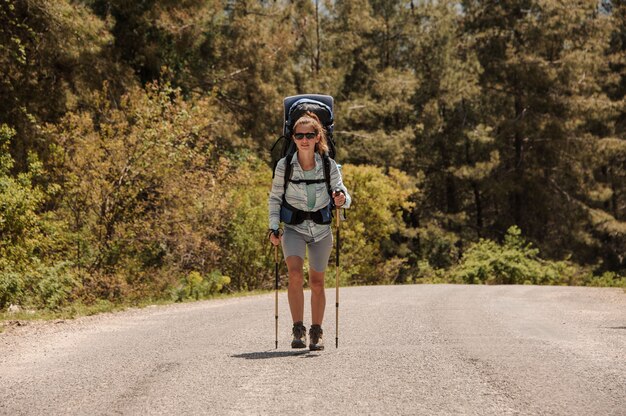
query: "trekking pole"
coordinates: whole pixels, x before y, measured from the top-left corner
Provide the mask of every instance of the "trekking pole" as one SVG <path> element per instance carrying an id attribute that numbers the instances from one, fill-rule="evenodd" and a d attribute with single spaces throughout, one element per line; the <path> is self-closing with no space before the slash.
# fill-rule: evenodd
<path id="1" fill-rule="evenodd" d="M 279 274 L 278 251 L 278 245 L 274 246 L 275 256 L 275 348 L 278 349 L 278 300 L 279 278 Z M 279 230 L 272 231 L 277 238 L 279 235 Z"/>
<path id="2" fill-rule="evenodd" d="M 339 312 L 339 264 L 340 253 L 339 255 L 340 247 L 340 211 L 338 206 L 336 209 L 336 272 L 336 340 L 336 348 L 338 348 L 339 320 L 338 316 Z"/>

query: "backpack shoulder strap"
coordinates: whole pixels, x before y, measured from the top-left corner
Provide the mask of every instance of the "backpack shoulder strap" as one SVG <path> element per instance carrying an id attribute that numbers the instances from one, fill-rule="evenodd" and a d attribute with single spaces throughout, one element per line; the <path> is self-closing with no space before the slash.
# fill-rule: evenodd
<path id="1" fill-rule="evenodd" d="M 293 153 L 288 153 L 285 160 L 286 164 L 285 166 L 284 181 L 284 187 L 283 200 L 287 189 L 289 181 L 291 180 L 292 170 L 292 165 L 291 161 L 293 157 Z"/>
<path id="2" fill-rule="evenodd" d="M 272 178 L 274 178 L 277 165 L 281 157 L 282 152 L 284 151 L 285 145 L 286 140 L 284 136 L 280 136 L 274 143 L 270 151 L 271 158 L 272 164 Z"/>
<path id="3" fill-rule="evenodd" d="M 329 195 L 332 201 L 332 191 L 330 182 L 331 178 L 331 172 L 330 174 L 331 168 L 330 157 L 326 154 L 325 153 L 322 157 L 323 161 L 324 173 L 324 178 L 327 186 L 327 190 Z"/>

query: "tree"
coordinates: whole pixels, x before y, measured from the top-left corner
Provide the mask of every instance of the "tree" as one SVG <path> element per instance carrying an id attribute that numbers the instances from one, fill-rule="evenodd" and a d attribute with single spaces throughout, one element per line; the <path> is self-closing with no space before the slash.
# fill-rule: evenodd
<path id="1" fill-rule="evenodd" d="M 405 168 L 408 153 L 412 153 L 415 118 L 414 110 L 411 101 L 419 81 L 411 65 L 411 56 L 407 53 L 413 46 L 415 29 L 411 20 L 411 12 L 405 2 L 397 1 L 386 2 L 370 1 L 336 1 L 329 12 L 331 18 L 328 25 L 326 44 L 330 45 L 328 64 L 341 84 L 335 87 L 338 105 L 337 118 L 341 123 L 336 130 L 340 148 L 340 159 L 353 163 Z"/>
<path id="2" fill-rule="evenodd" d="M 113 298 L 156 292 L 176 282 L 178 277 L 191 271 L 207 274 L 217 268 L 222 254 L 217 238 L 225 229 L 224 214 L 227 203 L 219 189 L 229 188 L 229 162 L 216 151 L 222 139 L 229 140 L 229 120 L 218 111 L 214 100 L 184 101 L 178 90 L 150 83 L 145 90 L 137 88 L 127 93 L 115 107 L 109 103 L 106 88 L 99 96 L 99 110 L 94 114 L 87 112 L 68 113 L 61 123 L 49 126 L 48 133 L 55 145 L 55 176 L 64 190 L 58 211 L 70 224 L 78 245 L 72 256 L 76 265 L 87 272 L 84 290 L 100 297 Z"/>
<path id="3" fill-rule="evenodd" d="M 590 234 L 593 227 L 593 212 L 606 196 L 602 184 L 593 177 L 594 163 L 590 158 L 604 134 L 593 127 L 605 123 L 612 107 L 607 97 L 601 90 L 602 76 L 606 63 L 604 56 L 610 23 L 607 16 L 599 12 L 597 2 L 589 0 L 572 2 L 554 1 L 511 0 L 502 2 L 480 1 L 462 1 L 467 32 L 476 39 L 476 49 L 483 71 L 479 83 L 484 92 L 485 112 L 489 115 L 501 161 L 500 168 L 495 171 L 493 177 L 501 186 L 501 192 L 490 202 L 492 211 L 498 215 L 494 226 L 502 232 L 512 224 L 517 224 L 532 239 L 543 242 L 542 249 L 553 256 L 561 256 L 600 244 Z"/>
<path id="4" fill-rule="evenodd" d="M 123 70 L 110 60 L 107 54 L 107 45 L 111 40 L 105 23 L 91 14 L 88 9 L 67 0 L 56 1 L 8 0 L 0 3 L 0 89 L 0 95 L 4 98 L 0 104 L 0 121 L 15 128 L 18 139 L 11 142 L 11 152 L 15 159 L 15 169 L 19 171 L 26 169 L 28 153 L 34 150 L 45 162 L 48 144 L 40 135 L 41 125 L 46 122 L 55 122 L 67 111 L 85 103 L 93 89 L 99 89 L 104 77 L 112 77 L 121 83 L 128 79 Z"/>
<path id="5" fill-rule="evenodd" d="M 417 137 L 415 166 L 422 166 L 427 174 L 425 188 L 427 206 L 418 208 L 427 212 L 424 217 L 433 219 L 442 215 L 443 226 L 465 238 L 480 236 L 491 219 L 485 211 L 484 202 L 493 188 L 492 173 L 499 165 L 499 153 L 495 146 L 490 121 L 484 110 L 483 92 L 479 84 L 482 69 L 474 52 L 475 39 L 463 32 L 461 17 L 455 2 L 442 2 L 419 8 L 420 38 L 416 53 L 415 65 L 423 80 L 416 94 L 415 103 L 421 128 Z"/>
<path id="6" fill-rule="evenodd" d="M 613 30 L 611 34 L 608 52 L 608 68 L 604 90 L 613 103 L 615 110 L 611 112 L 611 121 L 595 127 L 607 136 L 599 141 L 596 156 L 596 178 L 605 185 L 606 193 L 601 211 L 595 211 L 595 219 L 598 226 L 599 236 L 603 242 L 603 246 L 597 255 L 604 260 L 603 269 L 613 270 L 626 269 L 626 259 L 623 254 L 623 248 L 626 244 L 626 85 L 626 2 L 622 0 L 616 0 L 608 3 Z"/>
<path id="7" fill-rule="evenodd" d="M 292 32 L 292 7 L 283 7 L 281 2 L 241 0 L 231 0 L 229 4 L 226 23 L 222 28 L 219 49 L 220 57 L 217 74 L 218 78 L 211 91 L 236 118 L 237 135 L 248 140 L 246 146 L 269 156 L 267 151 L 281 126 L 283 97 L 294 94 L 291 65 L 296 38 Z"/>

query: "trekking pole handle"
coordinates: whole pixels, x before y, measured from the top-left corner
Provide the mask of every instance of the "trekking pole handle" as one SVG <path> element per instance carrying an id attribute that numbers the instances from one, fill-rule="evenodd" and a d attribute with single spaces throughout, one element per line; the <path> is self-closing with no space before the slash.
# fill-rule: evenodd
<path id="1" fill-rule="evenodd" d="M 271 240 L 271 238 L 270 238 L 272 235 L 276 237 L 277 238 L 281 238 L 279 237 L 283 234 L 283 230 L 282 229 L 278 229 L 274 230 L 275 229 L 269 229 L 267 234 L 267 238 Z"/>
<path id="2" fill-rule="evenodd" d="M 269 229 L 268 232 L 268 238 L 270 234 L 272 234 L 277 237 L 278 237 L 283 234 L 282 230 L 280 229 Z"/>

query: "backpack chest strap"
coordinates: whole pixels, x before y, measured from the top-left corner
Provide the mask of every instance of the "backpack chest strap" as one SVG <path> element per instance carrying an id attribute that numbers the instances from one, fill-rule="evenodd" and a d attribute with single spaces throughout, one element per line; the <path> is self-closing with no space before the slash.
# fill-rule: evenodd
<path id="1" fill-rule="evenodd" d="M 297 184 L 299 184 L 303 183 L 308 185 L 309 184 L 313 184 L 324 183 L 327 181 L 324 179 L 306 179 L 296 180 L 290 179 L 289 181 L 292 183 Z"/>

